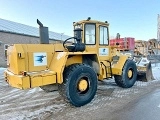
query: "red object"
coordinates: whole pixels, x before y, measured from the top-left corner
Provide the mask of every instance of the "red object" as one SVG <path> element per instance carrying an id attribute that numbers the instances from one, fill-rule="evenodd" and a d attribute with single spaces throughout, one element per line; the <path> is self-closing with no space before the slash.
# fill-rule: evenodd
<path id="1" fill-rule="evenodd" d="M 119 43 L 118 48 L 116 49 L 121 50 L 134 50 L 135 48 L 135 38 L 129 37 L 124 37 L 126 38 L 115 39 L 111 39 L 110 42 L 110 46 L 116 46 L 116 43 Z"/>

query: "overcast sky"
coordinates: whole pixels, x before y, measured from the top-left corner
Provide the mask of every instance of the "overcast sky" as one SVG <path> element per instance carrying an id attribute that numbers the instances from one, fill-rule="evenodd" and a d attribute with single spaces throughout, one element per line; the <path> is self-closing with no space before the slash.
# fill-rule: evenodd
<path id="1" fill-rule="evenodd" d="M 110 36 L 116 36 L 116 33 L 120 33 L 122 37 L 134 37 L 138 40 L 147 40 L 151 38 L 157 38 L 157 17 L 160 12 L 160 0 L 0 0 L 0 18 L 20 23 L 32 26 L 37 27 L 36 21 L 37 17 L 45 26 L 49 27 L 49 30 L 55 32 L 64 33 L 71 36 L 73 35 L 73 28 L 72 24 L 74 21 L 78 21 L 83 19 L 87 19 L 88 16 L 95 20 L 104 21 L 108 21 L 110 24 Z"/>

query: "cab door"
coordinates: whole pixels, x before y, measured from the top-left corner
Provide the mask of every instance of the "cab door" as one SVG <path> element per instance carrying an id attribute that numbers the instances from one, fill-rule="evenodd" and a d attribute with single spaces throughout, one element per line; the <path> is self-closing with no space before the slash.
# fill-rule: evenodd
<path id="1" fill-rule="evenodd" d="M 106 26 L 99 25 L 99 37 L 98 35 L 99 39 L 99 54 L 98 52 L 100 60 L 100 61 L 107 60 L 109 60 L 110 56 L 109 58 L 110 54 L 109 49 L 109 36 L 108 27 Z"/>
<path id="2" fill-rule="evenodd" d="M 99 30 L 99 36 L 96 37 L 99 37 L 99 45 L 98 49 L 99 49 L 98 51 L 100 63 L 100 69 L 101 67 L 100 71 L 100 74 L 99 79 L 102 80 L 105 78 L 111 78 L 112 76 L 111 66 L 110 57 L 111 59 L 110 55 L 109 38 L 108 26 L 99 25 L 98 30 L 99 28 L 98 32 Z"/>

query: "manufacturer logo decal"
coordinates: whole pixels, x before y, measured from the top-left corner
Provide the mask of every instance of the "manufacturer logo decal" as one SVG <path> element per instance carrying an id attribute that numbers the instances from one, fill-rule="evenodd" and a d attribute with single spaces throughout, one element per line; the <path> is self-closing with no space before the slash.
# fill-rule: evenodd
<path id="1" fill-rule="evenodd" d="M 36 57 L 36 61 L 40 63 L 42 63 L 44 60 L 43 61 L 44 57 L 47 57 L 42 55 L 40 56 L 34 56 Z"/>
<path id="2" fill-rule="evenodd" d="M 102 56 L 108 56 L 109 54 L 109 49 L 107 48 L 99 48 L 99 55 Z"/>
<path id="3" fill-rule="evenodd" d="M 40 52 L 42 53 L 35 53 L 33 54 L 34 62 L 34 66 L 43 66 L 47 65 L 47 54 L 44 52 Z"/>

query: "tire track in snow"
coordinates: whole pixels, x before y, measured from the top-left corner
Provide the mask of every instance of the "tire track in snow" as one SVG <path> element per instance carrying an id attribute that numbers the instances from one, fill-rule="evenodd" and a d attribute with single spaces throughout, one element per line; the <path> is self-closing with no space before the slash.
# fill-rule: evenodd
<path id="1" fill-rule="evenodd" d="M 58 112 L 60 110 L 64 108 L 62 106 L 66 107 L 65 106 L 66 103 L 63 100 L 59 95 L 58 92 L 47 93 L 42 90 L 39 87 L 27 90 L 22 90 L 10 87 L 4 80 L 5 79 L 1 79 L 0 82 L 0 118 L 3 119 L 7 119 L 5 118 L 11 119 L 15 118 L 19 119 L 23 118 L 23 119 L 27 117 L 30 118 L 36 117 L 40 115 L 41 115 L 42 118 L 44 114 L 48 112 L 46 111 L 50 111 L 50 113 Z M 14 115 L 17 115 L 17 113 L 19 117 L 18 118 Z"/>

